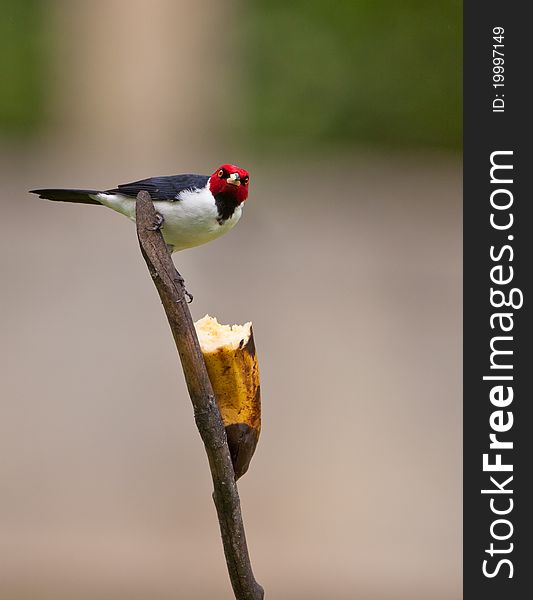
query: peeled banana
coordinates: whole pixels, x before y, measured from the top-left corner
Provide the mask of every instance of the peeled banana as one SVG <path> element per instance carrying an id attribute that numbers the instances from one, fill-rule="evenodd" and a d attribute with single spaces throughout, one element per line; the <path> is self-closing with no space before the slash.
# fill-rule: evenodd
<path id="1" fill-rule="evenodd" d="M 247 471 L 258 441 L 261 426 L 260 379 L 251 321 L 242 325 L 220 325 L 215 317 L 206 316 L 194 323 L 210 379 L 225 427 L 229 448 L 237 480 Z"/>

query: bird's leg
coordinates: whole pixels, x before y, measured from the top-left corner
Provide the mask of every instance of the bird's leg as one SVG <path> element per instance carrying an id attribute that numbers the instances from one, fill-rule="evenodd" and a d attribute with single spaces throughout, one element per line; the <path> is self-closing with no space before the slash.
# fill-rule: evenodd
<path id="1" fill-rule="evenodd" d="M 185 280 L 181 275 L 176 269 L 176 276 L 175 281 L 182 287 L 184 295 L 186 298 L 187 303 L 192 303 L 193 299 L 193 295 L 188 291 L 185 285 Z"/>
<path id="2" fill-rule="evenodd" d="M 191 303 L 193 300 L 193 295 L 186 289 L 185 285 L 185 281 L 179 272 L 176 270 L 177 277 L 176 280 L 181 286 L 184 294 L 187 300 L 187 303 Z M 155 215 L 155 221 L 153 226 L 148 228 L 148 229 L 152 231 L 156 231 L 160 230 L 164 222 L 164 217 L 160 213 L 156 212 Z M 171 245 L 167 244 L 167 248 L 170 254 L 172 254 L 175 248 Z"/>
<path id="3" fill-rule="evenodd" d="M 156 212 L 155 215 L 155 219 L 153 227 L 149 227 L 147 228 L 151 231 L 159 231 L 161 228 L 164 222 L 164 218 L 161 214 Z"/>

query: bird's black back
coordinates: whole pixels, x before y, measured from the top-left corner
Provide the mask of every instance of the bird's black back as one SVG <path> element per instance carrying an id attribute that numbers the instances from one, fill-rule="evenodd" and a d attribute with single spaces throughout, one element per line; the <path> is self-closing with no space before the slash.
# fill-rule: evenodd
<path id="1" fill-rule="evenodd" d="M 45 189 L 31 190 L 31 193 L 36 193 L 40 197 L 48 200 L 100 205 L 98 201 L 91 197 L 100 193 L 115 194 L 121 194 L 135 198 L 139 192 L 143 190 L 150 193 L 152 200 L 158 200 L 177 201 L 180 193 L 184 191 L 204 188 L 209 180 L 208 176 L 193 174 L 183 174 L 179 175 L 155 177 L 121 185 L 117 187 L 103 192 L 96 190 L 64 189 Z"/>
<path id="2" fill-rule="evenodd" d="M 122 194 L 127 196 L 136 197 L 139 192 L 143 190 L 149 192 L 153 200 L 165 200 L 172 201 L 177 200 L 180 193 L 184 191 L 204 188 L 209 180 L 208 176 L 193 174 L 181 174 L 179 175 L 155 177 L 149 178 L 126 184 L 121 184 L 116 188 L 104 191 L 104 193 L 117 194 Z"/>

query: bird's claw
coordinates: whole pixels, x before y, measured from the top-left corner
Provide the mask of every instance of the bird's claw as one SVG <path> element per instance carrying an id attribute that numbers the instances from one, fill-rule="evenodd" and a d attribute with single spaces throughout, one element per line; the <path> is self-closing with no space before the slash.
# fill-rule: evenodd
<path id="1" fill-rule="evenodd" d="M 192 303 L 193 299 L 193 295 L 188 291 L 185 285 L 185 281 L 181 275 L 179 275 L 176 279 L 176 280 L 180 285 L 182 287 L 183 293 L 185 297 L 188 304 Z"/>
<path id="2" fill-rule="evenodd" d="M 161 228 L 164 222 L 164 218 L 161 214 L 156 212 L 155 215 L 154 225 L 152 227 L 148 227 L 148 230 L 153 231 L 159 231 Z"/>

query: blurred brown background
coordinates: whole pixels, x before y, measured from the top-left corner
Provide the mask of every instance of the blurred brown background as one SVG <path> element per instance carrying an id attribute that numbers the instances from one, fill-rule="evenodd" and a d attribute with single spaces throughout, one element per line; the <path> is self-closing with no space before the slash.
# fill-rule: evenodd
<path id="1" fill-rule="evenodd" d="M 138 249 L 134 229 L 126 219 L 101 207 L 46 203 L 26 193 L 34 187 L 106 187 L 151 175 L 212 171 L 222 162 L 236 162 L 252 172 L 251 194 L 241 223 L 226 238 L 174 256 L 195 298 L 191 308 L 195 320 L 208 312 L 226 323 L 253 321 L 262 372 L 263 432 L 250 471 L 239 484 L 252 562 L 268 598 L 288 600 L 448 600 L 461 598 L 461 174 L 458 151 L 460 140 L 460 4 L 451 0 L 430 8 L 424 2 L 303 2 L 130 0 L 2 2 L 1 187 L 0 252 L 0 597 L 4 600 L 232 599 L 211 493 L 210 475 L 164 314 Z"/>

